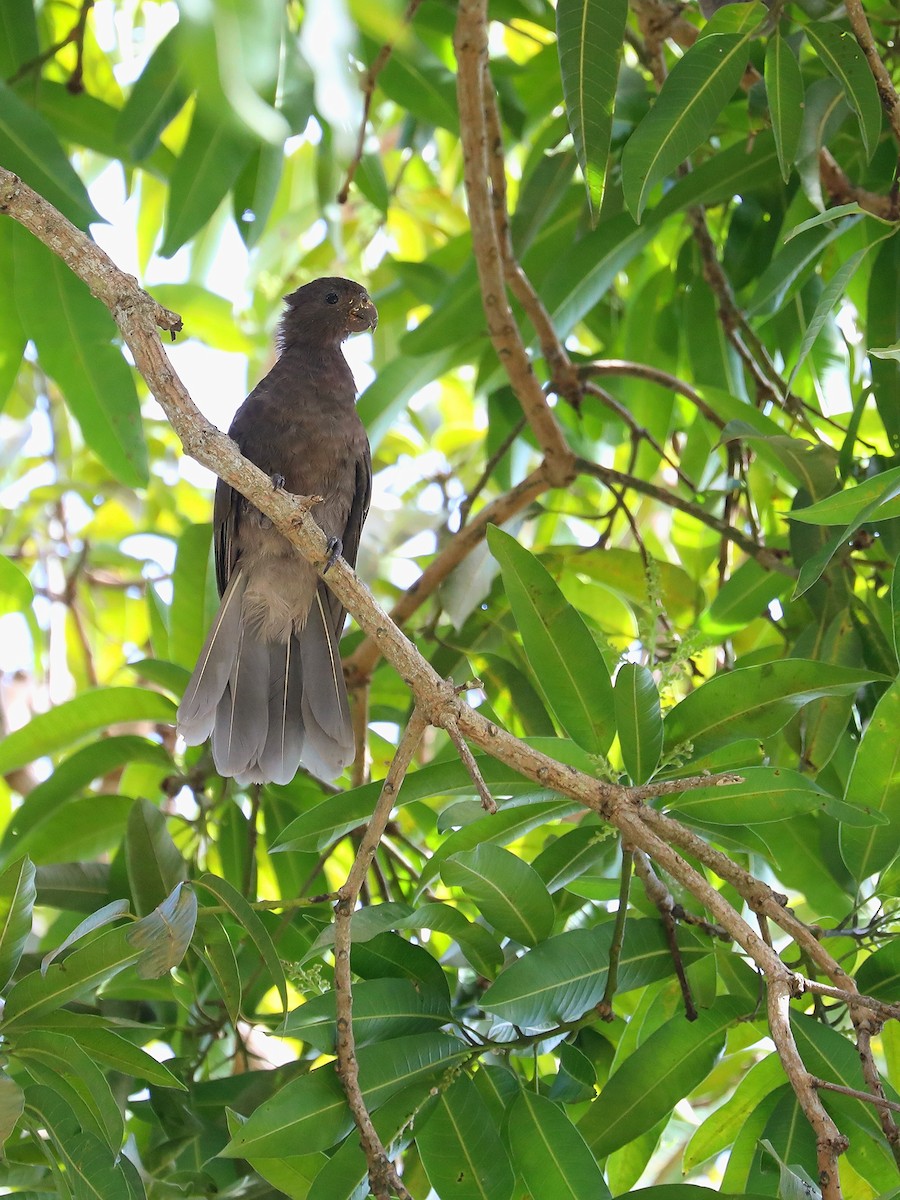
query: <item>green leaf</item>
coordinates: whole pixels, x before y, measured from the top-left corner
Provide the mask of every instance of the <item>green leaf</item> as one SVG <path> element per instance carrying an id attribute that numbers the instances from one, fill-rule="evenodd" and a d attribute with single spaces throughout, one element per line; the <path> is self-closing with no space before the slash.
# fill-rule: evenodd
<path id="1" fill-rule="evenodd" d="M 812 1017 L 792 1011 L 791 1023 L 798 1050 L 806 1068 L 811 1074 L 857 1091 L 866 1090 L 859 1056 L 851 1039 Z M 834 1114 L 840 1127 L 847 1127 L 845 1122 L 857 1126 L 869 1137 L 883 1137 L 879 1120 L 872 1106 L 859 1099 L 832 1093 L 828 1101 L 829 1111 Z M 886 1098 L 896 1103 L 898 1099 L 897 1094 L 890 1085 L 885 1085 Z"/>
<path id="2" fill-rule="evenodd" d="M 627 14 L 627 0 L 559 0 L 556 10 L 557 44 L 567 116 L 587 191 L 588 201 L 593 217 L 599 214 L 605 178 L 618 76 L 618 67 Z"/>
<path id="3" fill-rule="evenodd" d="M 32 108 L 25 104 L 11 88 L 0 82 L 0 160 L 6 169 L 18 175 L 33 189 L 57 208 L 79 228 L 86 229 L 90 223 L 103 220 L 93 206 L 82 181 L 72 166 L 50 125 Z"/>
<path id="4" fill-rule="evenodd" d="M 360 1200 L 369 1190 L 369 1167 L 359 1139 L 349 1136 L 326 1162 L 316 1177 L 308 1195 L 308 1200 Z M 410 1143 L 416 1130 L 422 1127 L 434 1105 L 434 1100 L 427 1090 L 414 1086 L 391 1097 L 373 1116 L 373 1126 L 392 1160 Z M 272 1160 L 256 1160 L 265 1163 Z"/>
<path id="5" fill-rule="evenodd" d="M 544 696 L 567 734 L 591 753 L 603 754 L 610 747 L 615 731 L 613 692 L 608 671 L 602 655 L 580 614 L 569 604 L 545 567 L 510 535 L 493 526 L 488 529 L 488 546 L 501 567 L 504 584 L 532 671 Z"/>
<path id="6" fill-rule="evenodd" d="M 292 1080 L 256 1109 L 222 1152 L 223 1157 L 245 1158 L 249 1156 L 276 1157 L 292 1153 L 301 1145 L 306 1152 L 327 1148 L 339 1141 L 353 1128 L 353 1121 L 339 1079 L 330 1064 Z M 414 1084 L 427 1085 L 471 1055 L 471 1048 L 456 1039 L 440 1034 L 427 1033 L 361 1047 L 357 1055 L 361 1090 L 367 1107 L 372 1112 L 395 1093 Z"/>
<path id="7" fill-rule="evenodd" d="M 15 612 L 26 612 L 32 606 L 34 595 L 31 584 L 26 576 L 17 565 L 4 555 L 0 555 L 0 615 Z"/>
<path id="8" fill-rule="evenodd" d="M 695 1130 L 685 1150 L 683 1163 L 685 1172 L 691 1171 L 732 1145 L 748 1117 L 757 1109 L 766 1096 L 787 1082 L 784 1070 L 777 1055 L 769 1055 L 754 1063 L 740 1080 L 731 1096 L 708 1116 Z"/>
<path id="9" fill-rule="evenodd" d="M 130 886 L 136 912 L 140 917 L 150 912 L 168 896 L 178 884 L 187 878 L 187 866 L 170 835 L 165 817 L 159 809 L 148 800 L 136 800 L 129 813 L 125 843 L 125 858 Z"/>
<path id="10" fill-rule="evenodd" d="M 212 524 L 202 523 L 186 527 L 179 538 L 173 577 L 173 594 L 169 614 L 169 656 L 175 662 L 193 670 L 218 604 L 218 596 L 215 580 L 215 573 L 210 552 L 212 533 Z"/>
<path id="11" fill-rule="evenodd" d="M 15 1056 L 38 1083 L 53 1089 L 71 1104 L 82 1128 L 104 1141 L 112 1154 L 118 1154 L 124 1134 L 123 1117 L 100 1068 L 74 1038 L 55 1030 L 51 1032 L 32 1030 L 15 1037 L 11 1045 Z"/>
<path id="12" fill-rule="evenodd" d="M 864 55 L 852 33 L 829 22 L 817 21 L 807 25 L 805 31 L 808 39 L 822 63 L 841 85 L 847 101 L 856 113 L 867 158 L 871 159 L 881 131 L 881 103 L 875 81 Z"/>
<path id="13" fill-rule="evenodd" d="M 14 241 L 15 301 L 24 327 L 36 345 L 41 365 L 55 380 L 80 427 L 85 442 L 120 483 L 130 487 L 144 486 L 148 480 L 148 461 L 134 376 L 115 342 L 119 333 L 108 311 L 59 258 L 24 230 Z"/>
<path id="14" fill-rule="evenodd" d="M 808 777 L 787 768 L 757 766 L 740 769 L 745 782 L 697 789 L 666 798 L 666 803 L 681 817 L 708 823 L 741 826 L 788 820 L 800 813 L 814 811 L 828 811 L 830 796 Z"/>
<path id="15" fill-rule="evenodd" d="M 415 112 L 419 119 L 445 129 L 458 136 L 459 132 L 459 120 L 454 77 L 443 63 L 418 39 L 407 39 L 403 47 L 397 46 L 378 78 L 378 87 L 387 96 L 409 112 Z"/>
<path id="16" fill-rule="evenodd" d="M 574 1045 L 568 1042 L 562 1042 L 558 1048 L 559 1066 L 548 1095 L 550 1101 L 569 1103 L 576 1103 L 594 1099 L 597 1078 L 596 1071 L 591 1060 Z"/>
<path id="17" fill-rule="evenodd" d="M 624 1059 L 578 1124 L 578 1128 L 592 1153 L 599 1158 L 630 1142 L 669 1116 L 676 1105 L 706 1078 L 723 1050 L 727 1031 L 743 1015 L 740 1003 L 732 997 L 720 997 L 713 1008 L 699 1011 L 695 1021 L 687 1021 L 682 1013 L 665 1022 Z"/>
<path id="18" fill-rule="evenodd" d="M 721 637 L 745 628 L 752 621 L 764 617 L 771 601 L 782 598 L 792 590 L 793 582 L 790 577 L 764 568 L 754 559 L 746 559 L 718 591 L 709 608 L 702 613 L 698 624 L 701 630 L 715 637 Z"/>
<path id="19" fill-rule="evenodd" d="M 129 913 L 129 902 L 123 899 L 111 902 L 90 915 L 76 926 L 57 947 L 45 954 L 41 961 L 40 969 L 42 974 L 46 974 L 47 970 L 54 960 L 87 934 L 114 922 L 120 917 Z"/>
<path id="20" fill-rule="evenodd" d="M 186 1090 L 186 1085 L 171 1072 L 166 1066 L 113 1030 L 103 1028 L 74 1026 L 77 1043 L 94 1058 L 117 1072 L 159 1087 Z M 55 1018 L 46 1018 L 47 1028 L 55 1029 L 59 1016 Z"/>
<path id="21" fill-rule="evenodd" d="M 604 1200 L 611 1195 L 601 1170 L 579 1131 L 571 1122 L 563 1109 L 542 1095 L 523 1089 L 510 1110 L 508 1134 L 513 1160 L 531 1195 L 552 1197 L 556 1200 Z"/>
<path id="22" fill-rule="evenodd" d="M 250 156 L 234 185 L 233 194 L 235 220 L 247 249 L 252 249 L 266 232 L 268 220 L 276 200 L 283 173 L 285 153 L 283 144 L 262 143 Z M 233 332 L 239 336 L 241 332 L 232 325 Z M 226 334 L 223 327 L 221 335 Z"/>
<path id="23" fill-rule="evenodd" d="M 894 237 L 883 243 L 872 265 L 866 301 L 866 339 L 869 346 L 892 346 L 900 340 L 900 238 Z M 894 454 L 900 452 L 900 362 L 870 356 L 869 363 L 877 408 Z"/>
<path id="24" fill-rule="evenodd" d="M 409 979 L 385 978 L 356 983 L 353 988 L 353 1018 L 354 1038 L 358 1047 L 368 1044 L 435 1030 L 451 1020 L 446 996 L 439 992 L 415 986 Z M 292 1010 L 284 1023 L 284 1036 L 302 1039 L 327 1055 L 335 1053 L 336 1029 L 336 999 L 333 990 L 312 999 Z"/>
<path id="25" fill-rule="evenodd" d="M 900 495 L 900 479 L 894 478 L 871 502 L 859 510 L 851 522 L 840 530 L 815 553 L 803 562 L 794 592 L 794 598 L 801 596 L 811 588 L 819 579 L 837 553 L 848 545 L 850 539 L 855 532 L 886 509 L 888 505 Z"/>
<path id="26" fill-rule="evenodd" d="M 900 516 L 900 493 L 897 486 L 900 482 L 900 467 L 885 471 L 854 486 L 845 489 L 804 508 L 790 510 L 789 519 L 815 525 L 848 525 L 864 511 L 870 513 L 868 520 L 888 520 Z"/>
<path id="27" fill-rule="evenodd" d="M 171 762 L 169 754 L 161 744 L 133 735 L 123 735 L 100 739 L 78 750 L 58 765 L 51 776 L 37 785 L 13 814 L 0 840 L 4 853 L 14 853 L 16 840 L 44 819 L 57 808 L 96 779 L 100 778 L 126 763 L 143 762 L 165 765 Z"/>
<path id="28" fill-rule="evenodd" d="M 252 1168 L 267 1182 L 291 1200 L 307 1200 L 313 1182 L 330 1160 L 320 1152 L 310 1154 L 289 1155 L 277 1158 L 255 1158 L 248 1160 Z M 226 1106 L 225 1112 L 229 1135 L 234 1136 L 247 1119 Z"/>
<path id="29" fill-rule="evenodd" d="M 164 238 L 159 253 L 167 258 L 198 233 L 209 220 L 238 178 L 253 149 L 253 143 L 246 135 L 237 133 L 231 125 L 217 118 L 198 105 L 194 113 L 188 137 L 171 176 Z"/>
<path id="30" fill-rule="evenodd" d="M 51 81 L 43 78 L 37 98 L 39 111 L 64 142 L 87 148 L 112 159 L 119 159 L 125 167 L 131 167 L 131 160 L 118 135 L 117 128 L 121 110 L 86 92 L 74 96 L 64 83 Z M 174 167 L 176 157 L 164 146 L 158 146 L 142 165 L 161 179 L 166 180 Z"/>
<path id="31" fill-rule="evenodd" d="M 179 883 L 158 907 L 126 930 L 127 942 L 141 953 L 136 967 L 140 979 L 158 979 L 181 962 L 193 936 L 197 915 L 197 898 L 193 888 Z"/>
<path id="32" fill-rule="evenodd" d="M 900 738 L 896 735 L 900 727 L 900 681 L 894 681 L 880 699 L 858 744 L 844 798 L 848 804 L 876 811 L 889 819 L 888 829 L 877 826 L 866 828 L 843 826 L 840 835 L 841 856 L 852 876 L 860 883 L 870 875 L 881 870 L 894 860 L 900 846 Z"/>
<path id="33" fill-rule="evenodd" d="M 462 1073 L 450 1087 L 439 1095 L 436 1106 L 416 1139 L 423 1165 L 434 1192 L 443 1198 L 459 1200 L 510 1200 L 516 1183 L 509 1157 L 482 1097 L 469 1077 Z"/>
<path id="34" fill-rule="evenodd" d="M 501 847 L 487 842 L 471 851 L 456 853 L 441 864 L 441 876 L 445 884 L 460 888 L 478 907 L 485 919 L 503 934 L 525 945 L 532 946 L 548 937 L 553 927 L 555 913 L 552 900 L 543 882 L 531 866 Z"/>
<path id="35" fill-rule="evenodd" d="M 0 1070 L 0 1154 L 7 1140 L 14 1130 L 24 1110 L 25 1104 L 24 1094 L 19 1084 L 4 1072 Z"/>
<path id="36" fill-rule="evenodd" d="M 447 934 L 455 939 L 462 953 L 477 972 L 489 979 L 503 962 L 504 958 L 503 951 L 494 936 L 481 924 L 476 921 L 470 921 L 461 913 L 449 904 L 437 902 L 417 906 L 410 916 L 397 922 L 394 929 L 426 929 Z"/>
<path id="37" fill-rule="evenodd" d="M 270 936 L 262 921 L 244 897 L 227 881 L 214 875 L 207 873 L 195 881 L 197 886 L 201 886 L 214 895 L 231 913 L 243 928 L 254 943 L 259 952 L 282 1001 L 283 1011 L 287 1012 L 287 989 L 283 966 Z"/>
<path id="38" fill-rule="evenodd" d="M 560 337 L 566 337 L 611 288 L 618 274 L 625 269 L 649 242 L 654 234 L 652 224 L 648 222 L 642 227 L 637 225 L 627 213 L 622 213 L 603 223 L 574 244 L 572 256 L 558 261 L 547 277 L 542 287 L 542 297 Z"/>
<path id="39" fill-rule="evenodd" d="M 746 66 L 750 37 L 766 15 L 762 4 L 745 5 L 744 32 L 711 34 L 698 40 L 675 65 L 666 80 L 655 103 L 627 143 L 622 158 L 623 186 L 626 204 L 636 220 L 640 220 L 652 188 L 661 180 L 675 171 L 706 137 L 737 89 Z"/>
<path id="40" fill-rule="evenodd" d="M 39 865 L 91 858 L 110 851 L 120 842 L 132 802 L 130 798 L 106 793 L 77 798 L 55 808 L 11 844 L 10 857 L 26 853 Z"/>
<path id="41" fill-rule="evenodd" d="M 879 677 L 873 673 L 809 660 L 788 658 L 719 674 L 708 680 L 669 711 L 665 720 L 666 744 L 671 747 L 691 741 L 697 756 L 744 736 L 767 737 L 784 727 L 796 711 L 819 696 L 850 694 Z"/>
<path id="42" fill-rule="evenodd" d="M 29 858 L 25 857 L 6 869 L 0 876 L 0 986 L 5 988 L 18 966 L 26 941 L 32 930 L 32 917 L 36 894 L 34 865 Z"/>
<path id="43" fill-rule="evenodd" d="M 829 228 L 825 226 L 812 228 L 796 236 L 776 253 L 758 280 L 748 305 L 749 313 L 762 317 L 767 317 L 781 310 L 789 293 L 796 289 L 814 268 L 826 247 L 856 224 L 860 218 L 852 217 Z"/>
<path id="44" fill-rule="evenodd" d="M 892 1003 L 900 984 L 900 942 L 893 940 L 881 946 L 864 960 L 855 973 L 855 981 L 858 988 L 862 993 Z"/>
<path id="45" fill-rule="evenodd" d="M 172 701 L 158 693 L 141 688 L 101 687 L 88 690 L 44 713 L 36 716 L 24 727 L 8 735 L 0 746 L 0 773 L 5 773 L 28 764 L 43 756 L 55 753 L 83 737 L 114 724 L 131 721 L 173 722 L 175 709 Z"/>
<path id="46" fill-rule="evenodd" d="M 197 922 L 202 948 L 197 945 L 198 938 L 194 938 L 194 949 L 202 957 L 225 1008 L 232 1025 L 236 1026 L 240 1018 L 243 995 L 240 967 L 228 933 L 216 914 L 207 913 Z"/>
<path id="47" fill-rule="evenodd" d="M 826 321 L 836 306 L 841 303 L 846 293 L 848 283 L 856 274 L 863 261 L 877 241 L 860 249 L 840 266 L 822 290 L 814 312 L 804 332 L 799 350 L 787 382 L 787 387 L 791 388 L 799 370 L 817 339 Z"/>
<path id="48" fill-rule="evenodd" d="M 7 0 L 0 8 L 0 78 L 6 79 L 15 74 L 20 66 L 37 58 L 40 50 L 37 29 L 35 8 L 30 0 Z"/>
<path id="49" fill-rule="evenodd" d="M 165 129 L 186 103 L 189 93 L 187 74 L 181 62 L 177 46 L 181 31 L 176 24 L 157 46 L 134 85 L 120 115 L 117 134 L 135 160 L 139 161 L 151 153 Z"/>
<path id="50" fill-rule="evenodd" d="M 803 112 L 804 89 L 799 64 L 789 44 L 776 29 L 768 42 L 765 61 L 765 82 L 771 120 L 783 181 L 788 181 L 799 145 Z"/>
<path id="51" fill-rule="evenodd" d="M 606 986 L 609 948 L 613 935 L 613 922 L 609 921 L 594 928 L 571 930 L 550 938 L 511 963 L 482 996 L 483 1007 L 510 1023 L 533 1030 L 550 1029 L 561 1023 L 581 1017 L 602 999 Z M 628 921 L 618 972 L 617 992 L 625 992 L 668 975 L 671 969 L 671 955 L 664 935 L 657 922 L 649 920 Z M 694 961 L 709 952 L 691 939 L 686 939 L 682 945 L 682 955 L 686 962 Z"/>
<path id="52" fill-rule="evenodd" d="M 623 762 L 633 783 L 640 784 L 649 780 L 658 764 L 663 741 L 663 727 L 658 690 L 651 673 L 645 666 L 627 663 L 620 668 L 616 677 L 614 694 L 616 722 Z"/>

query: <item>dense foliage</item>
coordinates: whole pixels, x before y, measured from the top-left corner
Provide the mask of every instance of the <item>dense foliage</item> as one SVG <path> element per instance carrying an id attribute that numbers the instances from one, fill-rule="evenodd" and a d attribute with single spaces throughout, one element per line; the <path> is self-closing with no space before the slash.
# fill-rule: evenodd
<path id="1" fill-rule="evenodd" d="M 353 1011 L 362 1096 L 411 1196 L 489 1200 L 620 1195 L 640 1185 L 662 1200 L 693 1196 L 684 1181 L 731 1194 L 896 1196 L 900 1139 L 889 1108 L 900 1087 L 897 922 L 900 833 L 900 349 L 896 10 L 820 1 L 695 7 L 656 0 L 491 0 L 489 86 L 478 92 L 478 0 L 356 2 L 1 0 L 0 159 L 185 321 L 172 361 L 219 427 L 269 363 L 282 294 L 320 274 L 364 280 L 381 312 L 372 342 L 351 347 L 377 478 L 358 570 L 435 670 L 496 726 L 585 776 L 642 792 L 541 786 L 535 759 L 475 755 L 499 811 L 488 813 L 452 738 L 430 726 L 402 787 L 353 919 Z M 243 790 L 215 776 L 207 750 L 176 745 L 172 717 L 216 604 L 210 545 L 211 478 L 192 465 L 121 345 L 114 318 L 46 244 L 8 217 L 0 220 L 3 489 L 0 644 L 6 736 L 0 748 L 1 1190 L 64 1197 L 365 1197 L 368 1166 L 336 1071 L 332 909 L 414 704 L 404 679 L 354 624 L 343 643 L 366 753 L 336 791 L 301 773 L 290 786 Z M 728 771 L 740 781 L 681 790 L 672 780 Z M 489 283 L 504 267 L 512 311 Z M 540 386 L 515 356 L 524 345 Z"/>

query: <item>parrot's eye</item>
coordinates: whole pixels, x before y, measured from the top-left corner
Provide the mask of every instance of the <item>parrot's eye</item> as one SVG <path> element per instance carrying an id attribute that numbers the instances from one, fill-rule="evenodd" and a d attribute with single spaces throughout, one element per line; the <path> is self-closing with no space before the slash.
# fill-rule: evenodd
<path id="1" fill-rule="evenodd" d="M 339 299 L 338 293 L 334 292 L 330 292 L 325 296 L 326 303 L 333 305 L 337 303 Z"/>

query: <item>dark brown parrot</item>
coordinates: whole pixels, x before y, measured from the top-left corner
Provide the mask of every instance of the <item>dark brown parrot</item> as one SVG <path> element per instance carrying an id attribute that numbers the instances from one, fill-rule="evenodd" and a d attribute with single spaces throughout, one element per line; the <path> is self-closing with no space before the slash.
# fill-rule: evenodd
<path id="1" fill-rule="evenodd" d="M 230 486 L 219 480 L 214 507 L 215 560 L 221 604 L 178 711 L 178 731 L 191 746 L 211 737 L 216 771 L 241 783 L 290 782 L 301 763 L 318 778 L 333 780 L 354 757 L 354 743 L 339 648 L 346 613 L 312 567 L 274 528 L 269 520 Z M 356 410 L 356 387 L 340 345 L 353 333 L 376 328 L 377 310 L 363 287 L 345 278 L 324 278 L 305 285 L 285 298 L 287 307 L 280 324 L 278 361 L 240 407 L 228 432 L 245 455 L 290 493 L 323 497 L 312 513 L 329 538 L 332 556 L 340 554 L 354 566 L 371 495 L 371 464 L 368 440 Z"/>

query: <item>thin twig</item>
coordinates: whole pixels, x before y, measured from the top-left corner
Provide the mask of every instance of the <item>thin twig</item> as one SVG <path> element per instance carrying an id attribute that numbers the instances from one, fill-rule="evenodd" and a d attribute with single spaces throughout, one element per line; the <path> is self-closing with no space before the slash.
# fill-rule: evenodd
<path id="1" fill-rule="evenodd" d="M 874 1096 L 867 1092 L 840 1085 L 811 1075 L 810 1080 L 812 1087 L 819 1089 L 826 1089 L 891 1111 L 900 1113 L 900 1104 L 883 1097 Z"/>
<path id="2" fill-rule="evenodd" d="M 444 709 L 441 723 L 451 739 L 467 772 L 475 785 L 481 800 L 482 808 L 487 812 L 493 815 L 497 810 L 497 806 L 485 782 L 477 763 L 460 731 L 454 715 L 449 709 Z"/>
<path id="3" fill-rule="evenodd" d="M 707 512 L 698 505 L 684 499 L 673 492 L 635 476 L 621 472 L 581 458 L 576 458 L 576 466 L 579 473 L 590 474 L 606 483 L 631 489 L 687 514 L 729 539 L 766 568 L 792 577 L 797 573 L 784 563 L 778 551 L 759 544 L 748 535 L 728 524 L 720 518 Z"/>
<path id="4" fill-rule="evenodd" d="M 612 1015 L 612 1005 L 618 985 L 618 969 L 625 936 L 629 895 L 634 864 L 634 851 L 622 843 L 622 857 L 617 912 L 608 957 L 607 980 L 602 1001 L 603 1010 Z"/>
<path id="5" fill-rule="evenodd" d="M 355 152 L 348 166 L 343 183 L 337 196 L 337 203 L 342 204 L 347 202 L 349 191 L 364 152 L 366 130 L 374 92 L 378 77 L 390 58 L 394 48 L 393 43 L 386 43 L 380 49 L 375 59 L 367 71 L 362 82 L 363 109 Z M 409 26 L 423 0 L 410 0 L 402 19 L 403 24 Z"/>
<path id="6" fill-rule="evenodd" d="M 648 856 L 642 851 L 635 851 L 634 856 L 635 871 L 641 881 L 648 899 L 656 906 L 662 921 L 675 971 L 680 987 L 685 1008 L 685 1016 L 688 1021 L 695 1021 L 698 1015 L 686 974 L 680 947 L 677 941 L 677 928 L 674 916 L 675 903 L 670 891 L 655 872 Z"/>
<path id="7" fill-rule="evenodd" d="M 378 802 L 361 841 L 346 882 L 339 891 L 339 898 L 335 906 L 334 939 L 336 1011 L 337 1015 L 337 1070 L 358 1130 L 368 1166 L 370 1187 L 378 1200 L 388 1200 L 393 1190 L 401 1200 L 413 1200 L 400 1180 L 374 1127 L 360 1087 L 352 1018 L 351 942 L 352 917 L 364 882 L 395 803 L 397 794 L 428 722 L 420 710 L 415 708 L 401 739 L 382 787 Z"/>

